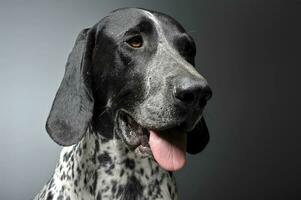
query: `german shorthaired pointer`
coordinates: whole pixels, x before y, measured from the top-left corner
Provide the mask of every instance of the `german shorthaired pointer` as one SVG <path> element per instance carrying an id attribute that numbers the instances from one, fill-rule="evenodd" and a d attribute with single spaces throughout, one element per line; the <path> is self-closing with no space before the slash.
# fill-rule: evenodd
<path id="1" fill-rule="evenodd" d="M 47 131 L 52 139 L 57 143 L 64 146 L 53 176 L 36 197 L 37 200 L 81 200 L 120 199 L 124 200 L 157 199 L 177 199 L 177 193 L 175 181 L 172 172 L 180 169 L 185 164 L 186 152 L 195 154 L 203 150 L 209 140 L 209 135 L 202 113 L 206 103 L 212 94 L 207 82 L 194 68 L 194 59 L 196 51 L 193 39 L 188 35 L 180 24 L 170 17 L 162 13 L 136 8 L 125 8 L 115 10 L 91 28 L 85 29 L 80 33 L 69 56 L 64 77 L 54 100 L 46 125 Z"/>

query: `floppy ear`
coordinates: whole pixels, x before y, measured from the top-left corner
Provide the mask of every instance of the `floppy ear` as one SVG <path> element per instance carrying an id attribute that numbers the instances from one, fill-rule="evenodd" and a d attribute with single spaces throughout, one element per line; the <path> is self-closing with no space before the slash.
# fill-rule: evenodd
<path id="1" fill-rule="evenodd" d="M 74 46 L 70 54 L 66 65 L 65 74 L 56 95 L 49 115 L 46 124 L 46 129 L 51 138 L 57 143 L 64 146 L 68 146 L 77 143 L 84 135 L 88 127 L 92 117 L 94 101 L 92 95 L 90 74 L 91 60 L 94 42 L 94 31 L 91 29 L 85 29 L 80 32 L 77 38 Z"/>
<path id="2" fill-rule="evenodd" d="M 209 132 L 204 118 L 203 116 L 196 126 L 192 131 L 187 133 L 187 152 L 191 154 L 196 154 L 200 152 L 205 148 L 209 141 L 210 137 L 209 136 Z"/>

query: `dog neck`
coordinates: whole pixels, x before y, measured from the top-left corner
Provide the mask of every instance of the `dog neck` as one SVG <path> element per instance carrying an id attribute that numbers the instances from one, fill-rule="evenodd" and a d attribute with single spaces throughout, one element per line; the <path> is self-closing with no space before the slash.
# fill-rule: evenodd
<path id="1" fill-rule="evenodd" d="M 55 175 L 55 180 L 59 180 L 62 186 L 61 191 L 72 191 L 68 195 L 73 199 L 83 198 L 86 199 L 95 199 L 99 197 L 111 197 L 113 192 L 114 199 L 142 199 L 143 196 L 148 196 L 152 199 L 169 199 L 176 196 L 176 189 L 174 177 L 168 172 L 160 168 L 154 160 L 150 157 L 146 158 L 142 158 L 132 151 L 128 150 L 124 143 L 119 139 L 115 138 L 109 139 L 100 134 L 89 129 L 85 135 L 79 143 L 68 147 L 64 147 L 61 153 L 59 162 L 56 168 Z M 164 193 L 160 192 L 163 189 L 168 192 Z M 129 197 L 127 195 L 136 195 Z"/>

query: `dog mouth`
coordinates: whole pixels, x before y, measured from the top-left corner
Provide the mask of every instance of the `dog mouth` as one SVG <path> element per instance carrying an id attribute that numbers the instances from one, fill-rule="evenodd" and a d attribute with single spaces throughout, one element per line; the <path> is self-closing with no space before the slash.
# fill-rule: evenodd
<path id="1" fill-rule="evenodd" d="M 139 155 L 143 157 L 153 156 L 157 163 L 164 169 L 170 171 L 176 171 L 180 169 L 185 165 L 186 161 L 186 133 L 181 126 L 176 126 L 171 128 L 165 129 L 158 129 L 148 128 L 141 125 L 127 112 L 123 110 L 119 110 L 117 117 L 117 134 L 129 148 Z"/>

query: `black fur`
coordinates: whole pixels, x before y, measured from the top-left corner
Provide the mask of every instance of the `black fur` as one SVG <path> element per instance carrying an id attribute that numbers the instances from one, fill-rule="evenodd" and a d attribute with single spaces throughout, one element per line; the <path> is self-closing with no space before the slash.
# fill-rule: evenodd
<path id="1" fill-rule="evenodd" d="M 77 38 L 73 49 L 69 56 L 66 66 L 65 75 L 54 100 L 51 111 L 47 120 L 46 127 L 49 134 L 54 141 L 61 145 L 68 146 L 77 143 L 83 136 L 86 131 L 92 117 L 93 107 L 93 98 L 91 90 L 91 80 L 90 76 L 91 66 L 91 53 L 93 49 L 94 41 L 94 30 L 86 29 L 81 32 Z"/>

